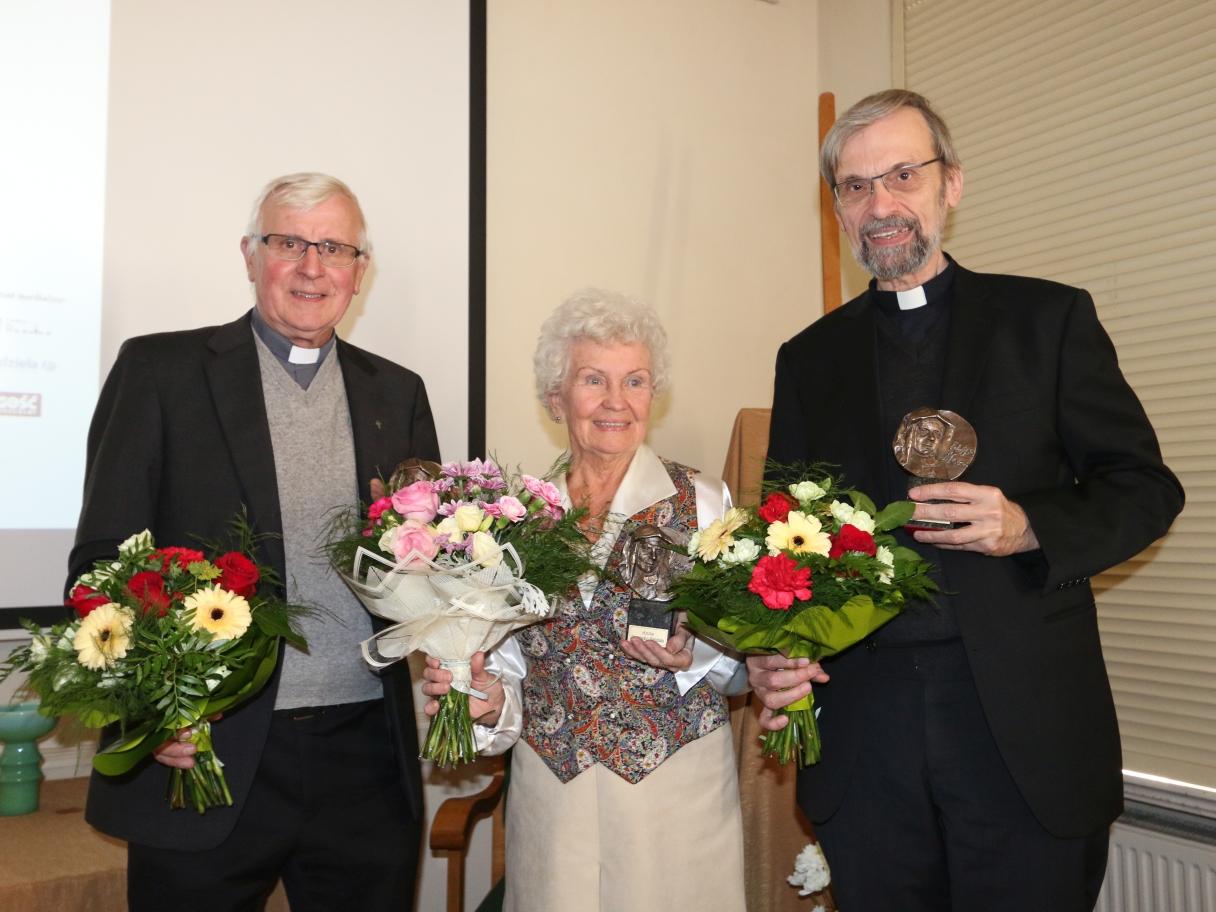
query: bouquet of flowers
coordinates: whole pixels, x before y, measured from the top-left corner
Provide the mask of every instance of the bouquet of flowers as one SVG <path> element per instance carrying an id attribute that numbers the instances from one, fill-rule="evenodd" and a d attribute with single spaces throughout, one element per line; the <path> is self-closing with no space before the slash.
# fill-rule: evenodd
<path id="1" fill-rule="evenodd" d="M 190 740 L 196 745 L 195 764 L 191 770 L 171 769 L 167 798 L 174 809 L 192 805 L 200 814 L 210 807 L 233 804 L 220 761 L 214 750 L 209 719 L 250 699 L 267 683 L 276 665 L 280 637 L 303 648 L 306 643 L 292 628 L 292 618 L 306 609 L 288 605 L 267 593 L 276 585 L 274 570 L 257 564 L 252 556 L 256 540 L 243 514 L 232 521 L 238 548 L 209 559 L 199 550 L 175 546 L 158 548 L 147 529 L 121 543 L 116 559 L 101 560 L 78 579 L 66 602 L 78 616 L 43 633 L 35 623 L 24 622 L 32 641 L 12 653 L 0 675 L 0 681 L 16 670 L 28 672 L 28 686 L 40 696 L 42 713 L 53 717 L 73 713 L 88 727 L 98 728 L 117 723 L 120 736 L 94 756 L 94 768 L 105 775 L 123 775 L 181 729 L 192 729 Z"/>
<path id="2" fill-rule="evenodd" d="M 336 568 L 371 613 L 394 623 L 363 644 L 365 660 L 380 668 L 418 649 L 439 660 L 453 675 L 451 690 L 441 699 L 421 755 L 446 767 L 473 760 L 476 754 L 468 696 L 486 697 L 471 687 L 470 660 L 475 652 L 488 650 L 518 628 L 546 619 L 552 612 L 548 598 L 562 594 L 592 569 L 586 541 L 576 524 L 580 516 L 563 510 L 558 490 L 549 481 L 527 475 L 506 475 L 492 460 L 440 464 L 412 461 L 401 466 L 389 481 L 389 493 L 355 515 L 339 515 L 334 523 L 336 536 L 328 551 Z"/>
<path id="3" fill-rule="evenodd" d="M 812 467 L 814 477 L 769 490 L 760 508 L 733 507 L 721 518 L 693 535 L 687 547 L 694 567 L 676 582 L 673 607 L 687 611 L 687 623 L 694 632 L 745 654 L 777 653 L 819 661 L 856 643 L 896 616 L 907 600 L 928 598 L 937 587 L 929 576 L 932 567 L 911 549 L 897 545 L 890 532 L 911 520 L 914 504 L 899 500 L 879 512 L 870 498 L 858 491 L 842 489 L 832 476 Z M 785 763 L 796 758 L 800 767 L 817 762 L 821 751 L 811 694 L 782 710 L 791 719 L 785 728 L 764 737 L 764 754 Z"/>

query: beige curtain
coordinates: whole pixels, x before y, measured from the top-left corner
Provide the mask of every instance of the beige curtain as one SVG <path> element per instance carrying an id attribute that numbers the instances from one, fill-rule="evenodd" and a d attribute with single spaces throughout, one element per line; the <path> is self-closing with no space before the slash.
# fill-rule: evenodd
<path id="1" fill-rule="evenodd" d="M 743 817 L 746 881 L 749 912 L 808 912 L 818 904 L 829 910 L 835 910 L 828 891 L 802 898 L 786 881 L 797 855 L 808 842 L 814 841 L 813 829 L 795 805 L 795 770 L 761 758 L 758 741 L 762 733 L 757 722 L 761 706 L 750 694 L 732 699 L 732 720 Z M 736 504 L 757 504 L 768 440 L 770 409 L 740 409 L 734 424 L 723 473 Z"/>

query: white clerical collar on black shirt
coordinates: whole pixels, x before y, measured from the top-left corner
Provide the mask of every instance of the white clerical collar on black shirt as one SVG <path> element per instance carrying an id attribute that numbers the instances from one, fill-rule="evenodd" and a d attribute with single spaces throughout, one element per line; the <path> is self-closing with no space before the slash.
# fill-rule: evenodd
<path id="1" fill-rule="evenodd" d="M 255 306 L 252 313 L 252 325 L 258 336 L 285 369 L 302 388 L 307 389 L 323 361 L 336 344 L 336 334 L 331 335 L 330 339 L 319 348 L 309 349 L 296 346 L 286 337 L 268 324 Z"/>

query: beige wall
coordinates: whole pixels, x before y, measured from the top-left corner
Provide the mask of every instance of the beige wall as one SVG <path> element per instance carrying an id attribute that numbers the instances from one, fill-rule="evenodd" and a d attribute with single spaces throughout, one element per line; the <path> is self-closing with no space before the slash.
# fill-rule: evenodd
<path id="1" fill-rule="evenodd" d="M 814 158 L 819 64 L 815 1 L 791 0 L 775 4 L 746 0 L 619 0 L 609 3 L 516 1 L 490 4 L 488 67 L 488 445 L 492 451 L 531 470 L 544 469 L 565 442 L 534 401 L 530 361 L 540 323 L 569 292 L 593 284 L 637 294 L 655 305 L 670 334 L 674 369 L 672 390 L 652 425 L 651 442 L 666 455 L 720 474 L 733 417 L 740 407 L 769 405 L 776 347 L 821 312 Z"/>
<path id="2" fill-rule="evenodd" d="M 819 74 L 822 91 L 834 93 L 837 115 L 867 95 L 900 84 L 893 76 L 892 55 L 892 0 L 818 0 L 818 15 L 821 54 Z M 870 278 L 854 260 L 846 237 L 841 233 L 842 300 L 847 301 L 865 289 Z M 828 230 L 839 230 L 833 223 Z M 854 38 L 862 35 L 861 42 Z"/>

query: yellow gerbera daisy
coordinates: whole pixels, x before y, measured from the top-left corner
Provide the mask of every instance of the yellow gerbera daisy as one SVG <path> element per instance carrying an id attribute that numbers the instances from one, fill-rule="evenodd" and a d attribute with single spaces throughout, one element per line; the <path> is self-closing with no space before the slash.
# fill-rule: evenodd
<path id="1" fill-rule="evenodd" d="M 817 518 L 798 511 L 790 511 L 785 522 L 775 522 L 770 524 L 765 542 L 770 554 L 775 555 L 782 551 L 789 551 L 796 554 L 815 553 L 826 556 L 830 553 L 831 543 L 828 534 L 822 531 L 821 523 Z"/>
<path id="2" fill-rule="evenodd" d="M 216 639 L 223 640 L 237 639 L 245 633 L 251 622 L 251 609 L 247 599 L 217 586 L 210 586 L 185 597 L 184 608 L 193 613 L 190 623 L 193 629 L 209 631 Z"/>
<path id="3" fill-rule="evenodd" d="M 733 533 L 743 525 L 746 519 L 746 511 L 740 508 L 732 507 L 726 511 L 723 517 L 710 523 L 700 534 L 696 553 L 703 561 L 711 561 L 719 557 L 734 542 Z"/>
<path id="4" fill-rule="evenodd" d="M 77 661 L 83 666 L 92 670 L 103 670 L 126 655 L 130 646 L 130 630 L 133 623 L 133 614 L 128 610 L 113 602 L 97 606 L 81 622 L 73 638 L 73 646 L 77 653 Z"/>

